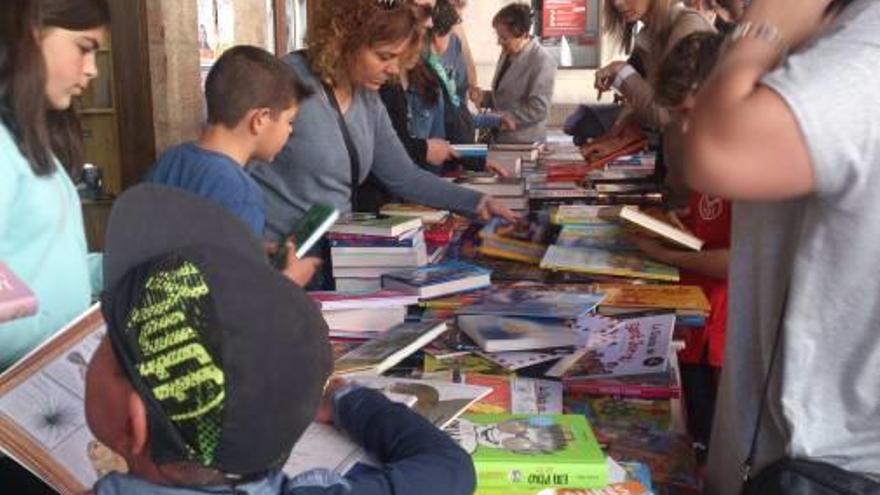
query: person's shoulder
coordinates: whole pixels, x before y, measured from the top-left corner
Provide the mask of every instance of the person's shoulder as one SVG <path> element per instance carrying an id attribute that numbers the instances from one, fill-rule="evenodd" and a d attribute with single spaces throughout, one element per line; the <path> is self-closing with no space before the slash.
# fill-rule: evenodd
<path id="1" fill-rule="evenodd" d="M 318 85 L 318 81 L 313 71 L 304 51 L 300 50 L 291 52 L 281 58 L 281 60 L 292 68 L 301 82 L 313 89 L 315 89 Z"/>
<path id="2" fill-rule="evenodd" d="M 534 56 L 540 63 L 540 67 L 544 67 L 551 66 L 555 68 L 558 64 L 556 60 L 550 52 L 542 45 L 538 39 L 533 39 L 532 42 L 533 48 L 532 48 Z"/>

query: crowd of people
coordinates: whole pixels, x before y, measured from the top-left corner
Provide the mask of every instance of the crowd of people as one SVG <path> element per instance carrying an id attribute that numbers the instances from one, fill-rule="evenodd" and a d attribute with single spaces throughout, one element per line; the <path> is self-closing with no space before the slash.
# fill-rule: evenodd
<path id="1" fill-rule="evenodd" d="M 474 471 L 468 455 L 418 415 L 377 393 L 328 378 L 332 370 L 326 325 L 302 288 L 328 288 L 325 249 L 297 259 L 288 230 L 314 203 L 328 203 L 343 213 L 375 210 L 396 199 L 453 211 L 477 219 L 521 220 L 497 200 L 439 178 L 450 167 L 500 171 L 491 163 L 459 159 L 452 144 L 472 144 L 480 123 L 471 110 L 480 107 L 499 116 L 490 133 L 496 143 L 529 143 L 545 140 L 557 65 L 532 32 L 533 12 L 528 4 L 510 3 L 491 22 L 502 50 L 489 91 L 481 89 L 461 16 L 464 0 L 336 0 L 317 3 L 306 49 L 279 58 L 257 47 L 237 46 L 222 54 L 206 80 L 207 123 L 197 140 L 167 149 L 140 185 L 120 197 L 102 255 L 87 253 L 79 199 L 72 180 L 83 161 L 79 124 L 71 103 L 97 75 L 96 52 L 105 45 L 110 16 L 107 0 L 4 0 L 0 14 L 0 259 L 25 281 L 41 301 L 37 315 L 0 324 L 0 371 L 7 368 L 100 298 L 108 333 L 89 366 L 86 406 L 89 424 L 97 438 L 128 461 L 130 473 L 109 475 L 96 484 L 94 494 L 192 494 L 208 489 L 245 493 L 467 494 L 474 490 Z M 746 460 L 755 473 L 784 458 L 818 460 L 880 484 L 879 279 L 872 270 L 878 260 L 874 220 L 880 211 L 880 129 L 876 122 L 880 99 L 872 86 L 880 53 L 880 2 L 863 0 L 696 0 L 603 0 L 604 30 L 629 57 L 598 69 L 594 89 L 620 95 L 607 124 L 580 138 L 587 161 L 597 151 L 591 137 L 637 131 L 658 134 L 670 197 L 670 218 L 707 241 L 702 252 L 682 252 L 648 239 L 633 239 L 646 256 L 682 268 L 686 282 L 703 286 L 713 307 L 705 328 L 692 334 L 682 358 L 691 433 L 707 454 L 705 493 L 740 494 Z M 156 347 L 143 335 L 156 331 L 137 316 L 162 301 L 177 305 L 192 326 L 193 346 L 210 349 L 212 371 L 226 376 L 230 394 L 205 391 L 212 404 L 173 404 L 156 398 L 157 378 L 143 371 Z M 348 479 L 319 469 L 291 479 L 278 470 L 307 425 L 315 418 L 336 425 L 381 457 L 383 470 Z M 26 493 L 43 493 L 36 482 L 8 459 L 0 459 L 0 479 Z M 287 243 L 286 269 L 278 272 L 265 260 Z M 174 297 L 174 289 L 198 296 Z"/>

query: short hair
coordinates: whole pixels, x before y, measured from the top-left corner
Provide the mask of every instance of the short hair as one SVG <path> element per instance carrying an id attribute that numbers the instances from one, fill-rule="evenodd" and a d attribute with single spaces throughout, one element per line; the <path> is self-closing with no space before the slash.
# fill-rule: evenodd
<path id="1" fill-rule="evenodd" d="M 530 33 L 532 25 L 533 17 L 532 9 L 529 5 L 522 3 L 514 3 L 506 6 L 497 12 L 492 21 L 493 26 L 503 25 L 516 37 L 522 37 Z"/>
<path id="2" fill-rule="evenodd" d="M 461 22 L 461 18 L 454 6 L 450 0 L 438 0 L 432 14 L 432 19 L 433 25 L 429 30 L 431 38 L 439 36 L 446 36 L 453 28 L 453 27 Z"/>
<path id="3" fill-rule="evenodd" d="M 231 128 L 236 127 L 250 110 L 261 108 L 268 108 L 274 113 L 280 113 L 308 98 L 313 92 L 310 88 L 304 85 L 290 66 L 263 49 L 252 46 L 236 46 L 224 52 L 211 69 L 206 80 L 205 92 L 207 105 L 208 123 L 214 125 L 221 124 Z"/>
<path id="4" fill-rule="evenodd" d="M 681 39 L 663 60 L 660 65 L 654 82 L 655 96 L 658 102 L 664 106 L 673 107 L 680 105 L 688 95 L 696 92 L 712 71 L 719 56 L 721 46 L 725 38 L 722 34 L 711 32 L 695 32 Z"/>

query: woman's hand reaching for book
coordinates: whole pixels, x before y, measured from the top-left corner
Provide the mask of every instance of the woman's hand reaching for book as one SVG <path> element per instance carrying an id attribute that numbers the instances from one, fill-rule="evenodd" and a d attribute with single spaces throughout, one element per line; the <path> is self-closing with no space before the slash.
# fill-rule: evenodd
<path id="1" fill-rule="evenodd" d="M 458 157 L 458 155 L 452 146 L 448 141 L 441 139 L 426 139 L 427 144 L 426 161 L 430 164 L 436 166 L 441 166 L 445 162 Z"/>
<path id="2" fill-rule="evenodd" d="M 484 221 L 487 221 L 494 217 L 499 217 L 511 223 L 515 224 L 522 221 L 522 217 L 506 207 L 498 200 L 486 194 L 477 209 L 477 214 L 480 219 Z"/>

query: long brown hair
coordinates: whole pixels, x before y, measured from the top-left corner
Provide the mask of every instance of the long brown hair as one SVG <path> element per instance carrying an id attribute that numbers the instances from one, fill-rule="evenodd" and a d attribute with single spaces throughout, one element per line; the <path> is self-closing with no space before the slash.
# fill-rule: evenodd
<path id="1" fill-rule="evenodd" d="M 633 50 L 636 23 L 626 23 L 614 4 L 613 0 L 604 0 L 603 14 L 604 18 L 604 31 L 622 47 L 626 54 Z M 672 28 L 672 20 L 669 14 L 676 0 L 651 0 L 651 6 L 647 14 L 648 19 L 645 23 L 645 27 L 652 40 L 664 40 L 668 38 Z"/>
<path id="2" fill-rule="evenodd" d="M 379 44 L 399 42 L 407 39 L 412 43 L 418 43 L 422 36 L 422 27 L 415 12 L 406 2 L 398 1 L 364 0 L 329 0 L 318 3 L 315 14 L 313 28 L 307 35 L 308 57 L 313 70 L 322 81 L 333 86 L 340 82 L 349 78 L 348 65 L 352 56 L 362 48 Z"/>
<path id="3" fill-rule="evenodd" d="M 76 31 L 82 31 L 107 26 L 111 20 L 107 0 L 3 0 L 0 4 L 0 83 L 0 117 L 16 138 L 20 150 L 29 162 L 35 174 L 45 176 L 55 172 L 55 157 L 72 174 L 82 165 L 82 135 L 78 117 L 72 109 L 60 111 L 51 109 L 46 98 L 46 71 L 40 43 L 34 33 L 49 27 L 56 27 Z"/>

